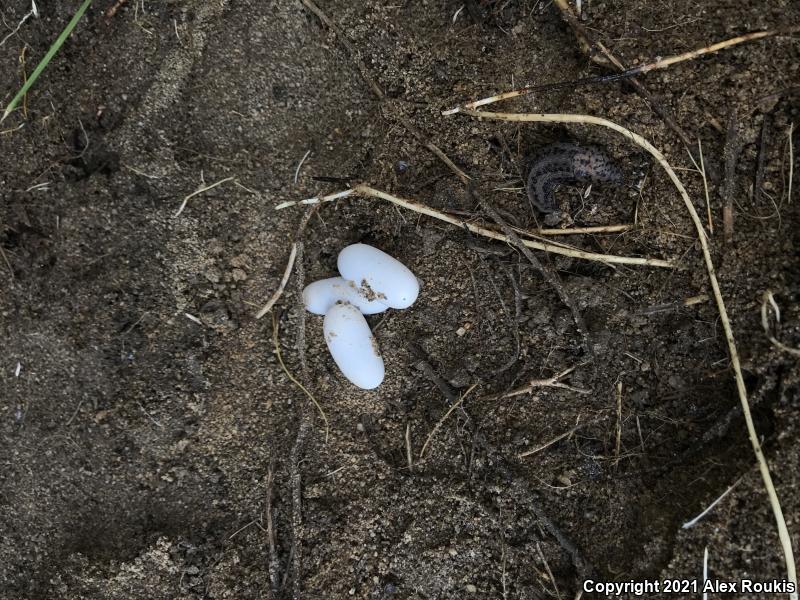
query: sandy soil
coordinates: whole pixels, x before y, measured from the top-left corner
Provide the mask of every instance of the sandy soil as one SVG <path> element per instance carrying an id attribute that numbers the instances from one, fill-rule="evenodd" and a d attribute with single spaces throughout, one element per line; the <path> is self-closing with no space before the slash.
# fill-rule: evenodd
<path id="1" fill-rule="evenodd" d="M 524 0 L 469 2 L 444 0 L 411 2 L 319 2 L 356 54 L 298 1 L 128 0 L 109 18 L 113 0 L 97 0 L 24 102 L 0 127 L 0 598 L 6 599 L 573 598 L 589 571 L 600 580 L 699 578 L 706 546 L 712 576 L 722 579 L 783 579 L 785 570 L 773 519 L 744 427 L 716 306 L 708 301 L 684 307 L 682 300 L 709 293 L 708 281 L 686 208 L 663 172 L 623 138 L 598 128 L 503 124 L 439 114 L 456 104 L 528 83 L 556 82 L 605 73 L 585 57 L 553 3 Z M 755 417 L 796 549 L 799 541 L 800 399 L 797 359 L 771 346 L 760 325 L 761 297 L 770 288 L 781 308 L 780 340 L 800 347 L 798 197 L 788 198 L 788 127 L 798 124 L 798 37 L 780 36 L 649 74 L 642 82 L 691 137 L 702 139 L 714 229 L 712 251 L 738 342 Z M 273 211 L 277 203 L 340 190 L 357 181 L 490 222 L 452 173 L 410 134 L 403 121 L 411 122 L 473 178 L 506 219 L 525 228 L 536 224 L 515 167 L 545 142 L 568 139 L 601 145 L 628 171 L 646 170 L 643 192 L 601 185 L 558 192 L 576 225 L 638 224 L 625 234 L 570 237 L 569 242 L 593 252 L 677 259 L 682 269 L 624 267 L 536 253 L 559 277 L 586 322 L 594 359 L 591 363 L 571 312 L 518 251 L 376 200 L 347 200 L 323 206 L 302 234 L 302 258 L 277 309 L 283 360 L 321 402 L 330 426 L 283 372 L 274 351 L 272 322 L 253 315 L 278 286 L 304 207 Z M 413 308 L 369 317 L 388 368 L 385 383 L 375 391 L 358 391 L 339 374 L 323 343 L 320 318 L 303 314 L 298 295 L 304 283 L 335 274 L 336 253 L 354 241 L 372 244 L 404 261 L 424 283 Z M 800 22 L 800 5 L 788 2 L 591 1 L 585 2 L 584 25 L 627 64 L 646 62 L 745 32 Z M 681 169 L 693 168 L 682 142 L 627 83 L 564 88 L 498 105 L 502 111 L 588 113 L 610 118 L 647 137 Z M 76 2 L 48 2 L 0 46 L 0 88 L 5 105 L 73 14 Z M 733 178 L 734 233 L 727 244 L 722 235 L 725 138 L 732 113 L 742 148 Z M 572 367 L 567 389 L 545 388 L 502 400 L 496 395 Z M 2 2 L 0 39 L 10 33 L 31 7 L 23 0 Z M 705 216 L 703 181 L 696 171 L 680 170 L 694 203 Z M 475 383 L 477 387 L 436 431 L 422 459 L 419 451 L 454 399 Z M 735 483 L 735 489 L 695 528 L 680 528 Z M 182 199 L 199 186 L 234 178 L 190 199 L 180 217 L 174 217 Z M 581 428 L 530 457 L 517 456 L 572 430 L 580 418 Z M 378 102 L 363 76 L 367 74 L 387 95 Z"/>

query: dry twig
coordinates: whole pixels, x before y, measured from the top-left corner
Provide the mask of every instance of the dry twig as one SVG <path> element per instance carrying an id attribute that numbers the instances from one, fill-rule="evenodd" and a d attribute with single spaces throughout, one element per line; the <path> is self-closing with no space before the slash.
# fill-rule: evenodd
<path id="1" fill-rule="evenodd" d="M 539 556 L 542 561 L 544 565 L 551 583 L 554 589 L 557 600 L 561 600 L 561 596 L 556 580 L 550 567 L 542 551 L 539 543 L 537 541 L 536 545 Z"/>
<path id="2" fill-rule="evenodd" d="M 585 54 L 594 62 L 605 67 L 610 65 L 620 73 L 625 73 L 630 83 L 641 97 L 646 101 L 651 108 L 678 136 L 688 146 L 689 138 L 678 124 L 668 109 L 664 107 L 658 99 L 652 96 L 644 85 L 634 76 L 637 72 L 630 72 L 620 60 L 602 43 L 593 39 L 588 29 L 584 27 L 575 16 L 566 0 L 554 0 L 562 14 L 575 33 L 579 40 L 583 40 L 589 47 L 584 49 Z M 595 47 L 601 51 L 601 56 L 593 51 Z"/>
<path id="3" fill-rule="evenodd" d="M 411 435 L 410 422 L 407 422 L 406 427 L 405 435 L 406 455 L 409 472 L 412 473 L 413 471 L 413 461 L 411 439 Z"/>
<path id="4" fill-rule="evenodd" d="M 757 202 L 762 194 L 762 190 L 766 165 L 767 145 L 767 141 L 770 131 L 770 113 L 765 113 L 763 116 L 757 160 L 753 188 L 753 200 Z"/>
<path id="5" fill-rule="evenodd" d="M 377 99 L 382 102 L 386 99 L 384 92 L 372 78 L 369 72 L 353 46 L 331 19 L 311 0 L 301 0 L 302 4 L 314 13 L 329 29 L 335 33 L 355 64 L 361 76 Z M 403 117 L 395 117 L 418 141 L 422 145 L 434 154 L 464 182 L 470 181 L 470 177 L 459 168 L 455 164 L 441 149 L 428 139 L 407 119 Z"/>
<path id="6" fill-rule="evenodd" d="M 586 325 L 578 306 L 564 288 L 556 272 L 548 266 L 541 262 L 530 250 L 527 245 L 507 224 L 492 205 L 475 191 L 474 186 L 469 185 L 468 193 L 495 222 L 500 228 L 508 241 L 519 248 L 529 262 L 542 276 L 545 280 L 556 292 L 563 304 L 570 309 L 577 328 L 583 340 L 584 350 L 588 356 L 594 356 L 591 343 Z"/>
<path id="7" fill-rule="evenodd" d="M 530 231 L 512 226 L 512 229 L 521 235 L 527 236 L 533 234 L 544 236 L 588 235 L 623 233 L 635 229 L 637 225 L 631 224 L 618 224 L 614 225 L 578 227 L 560 228 L 541 228 Z"/>
<path id="8" fill-rule="evenodd" d="M 293 542 L 284 576 L 283 590 L 291 567 L 293 591 L 292 596 L 296 600 L 302 597 L 303 553 L 303 511 L 301 463 L 306 438 L 310 429 L 310 422 L 307 403 L 298 402 L 298 428 L 295 440 L 290 453 L 289 468 L 292 496 L 292 504 L 291 525 Z M 303 306 L 299 304 L 295 342 L 301 370 L 301 377 L 305 383 L 309 380 L 308 368 L 305 355 L 305 318 L 306 312 Z M 296 276 L 298 298 L 302 298 L 302 293 L 305 283 L 303 260 L 304 245 L 302 241 L 297 241 L 297 261 Z M 273 313 L 273 328 L 276 333 L 276 347 L 280 348 L 277 344 L 277 328 L 275 315 Z M 326 428 L 325 439 L 327 444 L 328 428 L 327 417 L 322 413 Z M 321 412 L 321 407 L 307 391 L 306 392 Z M 305 216 L 305 224 L 310 217 L 311 210 Z"/>
<path id="9" fill-rule="evenodd" d="M 623 233 L 637 229 L 637 224 L 631 223 L 629 224 L 621 224 L 594 226 L 559 228 L 547 228 L 525 229 L 511 225 L 508 226 L 520 236 L 534 238 L 541 236 L 546 237 L 554 237 L 574 235 L 590 235 L 613 234 Z M 469 211 L 453 210 L 442 210 L 445 214 L 457 216 L 465 216 L 470 218 L 470 220 L 476 220 L 480 218 L 477 214 Z M 500 230 L 499 226 L 493 223 L 485 223 L 483 226 L 488 229 L 496 230 Z"/>
<path id="10" fill-rule="evenodd" d="M 381 100 L 384 98 L 384 93 L 376 83 L 372 80 L 364 64 L 360 59 L 354 47 L 333 22 L 312 0 L 301 0 L 302 4 L 317 16 L 330 30 L 334 32 L 339 40 L 346 49 L 352 59 L 355 63 L 361 76 L 369 86 L 374 95 Z"/>

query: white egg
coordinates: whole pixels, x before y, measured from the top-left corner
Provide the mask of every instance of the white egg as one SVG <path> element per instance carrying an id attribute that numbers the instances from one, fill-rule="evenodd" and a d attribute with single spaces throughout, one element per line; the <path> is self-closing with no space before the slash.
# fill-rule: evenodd
<path id="1" fill-rule="evenodd" d="M 412 305 L 419 293 L 419 282 L 411 271 L 401 263 L 381 250 L 364 244 L 354 244 L 343 249 L 338 256 L 338 269 L 343 278 L 352 281 L 358 286 L 367 290 L 369 296 L 395 309 L 403 309 Z"/>
<path id="2" fill-rule="evenodd" d="M 339 276 L 314 282 L 305 287 L 303 294 L 303 302 L 306 309 L 314 314 L 325 315 L 336 302 L 347 302 L 358 308 L 362 314 L 375 314 L 387 310 L 388 306 L 376 300 L 367 299 L 367 291 L 362 288 L 358 288 L 352 281 L 348 281 Z"/>
<path id="3" fill-rule="evenodd" d="M 373 389 L 382 383 L 385 373 L 384 364 L 375 339 L 364 317 L 356 306 L 340 302 L 333 305 L 326 313 L 323 324 L 324 337 L 329 350 L 334 360 L 346 378 L 361 389 Z"/>

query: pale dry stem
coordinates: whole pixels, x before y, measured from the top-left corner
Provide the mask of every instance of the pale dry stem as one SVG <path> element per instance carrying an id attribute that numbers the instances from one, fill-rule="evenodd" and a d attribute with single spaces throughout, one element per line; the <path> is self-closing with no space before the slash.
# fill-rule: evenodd
<path id="1" fill-rule="evenodd" d="M 310 198 L 305 200 L 284 202 L 274 208 L 278 210 L 298 205 L 310 205 L 333 201 L 343 198 L 356 195 L 383 199 L 403 208 L 446 222 L 479 235 L 492 239 L 512 243 L 508 236 L 484 227 L 473 224 L 411 200 L 400 198 L 391 194 L 376 189 L 364 184 L 360 184 L 350 189 L 326 196 Z M 601 262 L 611 264 L 621 264 L 670 268 L 677 268 L 673 261 L 661 259 L 636 257 L 628 257 L 600 254 L 567 247 L 562 244 L 526 239 L 521 240 L 524 246 L 534 249 L 581 259 Z"/>

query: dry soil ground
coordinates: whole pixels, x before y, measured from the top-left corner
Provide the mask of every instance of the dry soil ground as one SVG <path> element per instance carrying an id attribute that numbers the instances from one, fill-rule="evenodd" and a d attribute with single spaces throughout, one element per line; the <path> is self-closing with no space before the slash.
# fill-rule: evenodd
<path id="1" fill-rule="evenodd" d="M 84 599 L 305 598 L 572 598 L 580 586 L 579 556 L 603 579 L 699 578 L 705 546 L 714 578 L 782 579 L 785 571 L 771 512 L 744 428 L 718 314 L 713 302 L 653 310 L 710 291 L 696 237 L 681 200 L 662 171 L 618 135 L 585 126 L 502 125 L 439 113 L 460 102 L 526 84 L 566 80 L 604 73 L 584 56 L 553 3 L 522 0 L 472 2 L 456 16 L 462 0 L 318 1 L 356 53 L 297 0 L 128 0 L 110 17 L 111 0 L 97 0 L 21 106 L 0 128 L 0 597 Z M 798 191 L 789 199 L 789 124 L 800 122 L 798 37 L 778 36 L 650 74 L 642 81 L 687 133 L 703 142 L 713 222 L 712 250 L 739 344 L 756 421 L 796 547 L 800 530 L 800 389 L 797 360 L 770 345 L 759 324 L 762 292 L 771 288 L 783 312 L 778 337 L 800 346 Z M 302 260 L 277 308 L 282 354 L 290 371 L 305 381 L 328 415 L 329 429 L 281 368 L 272 345 L 272 323 L 253 315 L 277 287 L 304 209 L 272 210 L 281 201 L 337 191 L 347 184 L 314 177 L 352 178 L 442 208 L 485 218 L 458 180 L 408 132 L 402 119 L 413 123 L 486 189 L 485 195 L 510 222 L 536 226 L 514 166 L 547 141 L 570 139 L 602 145 L 626 168 L 648 172 L 642 192 L 602 185 L 559 192 L 577 225 L 639 224 L 625 234 L 572 237 L 569 242 L 596 252 L 678 259 L 682 270 L 621 267 L 542 255 L 585 318 L 595 358 L 590 364 L 572 315 L 553 290 L 516 250 L 376 200 L 349 200 L 326 205 L 308 222 Z M 337 251 L 358 240 L 375 245 L 404 261 L 424 283 L 414 308 L 370 318 L 387 365 L 387 381 L 374 392 L 358 391 L 340 376 L 323 343 L 320 318 L 301 314 L 298 275 L 306 282 L 334 274 Z M 745 32 L 800 22 L 800 5 L 787 1 L 584 1 L 584 25 L 627 64 L 649 61 Z M 650 139 L 679 168 L 693 167 L 679 139 L 627 83 L 614 83 L 525 97 L 501 106 L 502 110 L 591 113 L 617 121 Z M 78 2 L 48 1 L 0 46 L 0 93 L 5 104 L 71 17 Z M 722 237 L 723 146 L 732 113 L 742 148 L 733 179 L 734 232 L 728 244 Z M 575 366 L 565 382 L 590 394 L 549 387 L 499 401 L 494 395 Z M 31 7 L 26 0 L 4 0 L 0 38 L 7 37 Z M 475 383 L 471 396 L 438 429 L 421 460 L 418 452 L 453 400 Z M 679 171 L 696 206 L 705 212 L 702 178 L 693 170 Z M 736 482 L 734 489 L 696 528 L 680 527 Z M 176 219 L 180 200 L 203 184 L 236 178 L 192 199 Z M 516 456 L 571 430 L 579 418 L 585 426 L 530 457 Z M 359 71 L 357 60 L 387 96 L 379 103 Z M 274 552 L 269 551 L 268 515 L 273 522 Z M 764 180 L 755 182 L 761 155 Z"/>

